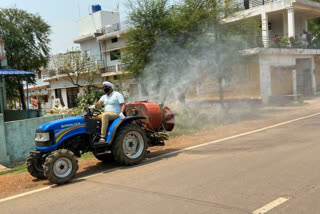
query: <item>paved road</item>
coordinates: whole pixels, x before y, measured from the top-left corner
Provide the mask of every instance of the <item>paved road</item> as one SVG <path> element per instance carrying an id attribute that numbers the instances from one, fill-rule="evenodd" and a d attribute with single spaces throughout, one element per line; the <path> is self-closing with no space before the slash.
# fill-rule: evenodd
<path id="1" fill-rule="evenodd" d="M 26 196 L 0 203 L 0 214 L 12 213 L 16 214 L 25 213 L 40 214 L 47 213 L 77 213 L 113 213 L 117 214 L 150 213 L 196 213 L 233 214 L 250 213 L 267 204 L 283 196 L 290 198 L 288 201 L 272 209 L 267 213 L 309 214 L 320 213 L 320 173 L 319 169 L 320 157 L 320 115 L 285 125 L 215 144 L 200 147 L 157 160 L 147 161 L 143 164 L 135 167 L 118 169 L 95 176 L 81 179 L 68 185 L 60 186 Z"/>

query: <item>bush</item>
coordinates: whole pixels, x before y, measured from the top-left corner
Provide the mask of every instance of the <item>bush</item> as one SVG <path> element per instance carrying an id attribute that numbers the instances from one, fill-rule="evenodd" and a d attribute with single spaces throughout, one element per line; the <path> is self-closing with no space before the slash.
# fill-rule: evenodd
<path id="1" fill-rule="evenodd" d="M 86 88 L 83 90 L 84 92 L 82 96 L 77 99 L 77 107 L 75 107 L 73 112 L 72 113 L 73 115 L 77 115 L 82 112 L 86 112 L 87 111 L 86 108 L 95 103 L 104 95 L 104 91 L 100 88 L 102 87 L 92 86 L 88 86 L 91 88 Z M 102 106 L 99 107 L 102 108 Z"/>

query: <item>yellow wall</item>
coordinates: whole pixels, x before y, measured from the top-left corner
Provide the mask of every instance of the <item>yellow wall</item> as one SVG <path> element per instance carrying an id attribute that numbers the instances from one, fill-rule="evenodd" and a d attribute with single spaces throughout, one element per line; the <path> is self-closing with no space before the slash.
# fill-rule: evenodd
<path id="1" fill-rule="evenodd" d="M 229 71 L 228 77 L 226 81 L 224 81 L 224 95 L 226 99 L 231 98 L 260 98 L 260 76 L 258 60 L 257 57 L 253 59 L 240 65 L 232 66 Z M 198 96 L 194 86 L 188 95 L 188 98 L 193 99 L 219 99 L 219 88 L 217 79 L 213 75 L 209 73 L 205 73 L 200 80 L 199 91 Z"/>
<path id="2" fill-rule="evenodd" d="M 282 70 L 273 68 L 272 70 L 271 68 L 271 83 L 272 95 L 278 95 L 293 94 L 293 87 L 292 74 L 292 70 Z"/>

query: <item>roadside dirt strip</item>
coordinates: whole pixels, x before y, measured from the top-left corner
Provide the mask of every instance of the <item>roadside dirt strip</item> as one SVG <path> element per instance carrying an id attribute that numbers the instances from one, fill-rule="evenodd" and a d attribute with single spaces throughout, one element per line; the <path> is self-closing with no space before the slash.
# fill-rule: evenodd
<path id="1" fill-rule="evenodd" d="M 155 155 L 144 161 L 147 163 L 154 160 L 159 159 L 179 153 L 181 153 L 185 151 L 192 150 L 197 148 L 206 146 L 219 143 L 233 139 L 261 132 L 278 127 L 282 126 L 302 120 L 320 115 L 320 112 L 319 112 L 305 116 L 289 120 L 284 122 L 278 123 L 261 128 L 246 132 L 219 139 L 203 143 L 185 148 L 180 149 Z M 251 212 L 254 214 L 262 214 L 268 212 L 272 209 L 284 203 L 291 198 L 288 196 L 283 196 L 271 202 L 270 202 L 258 209 Z M 48 186 L 27 192 L 0 199 L 0 203 L 16 199 L 22 197 L 40 192 L 51 189 L 55 185 L 50 185 L 52 186 Z M 88 178 L 98 176 L 105 173 L 125 168 L 126 167 L 113 167 L 113 168 L 93 174 L 81 177 L 82 180 Z"/>

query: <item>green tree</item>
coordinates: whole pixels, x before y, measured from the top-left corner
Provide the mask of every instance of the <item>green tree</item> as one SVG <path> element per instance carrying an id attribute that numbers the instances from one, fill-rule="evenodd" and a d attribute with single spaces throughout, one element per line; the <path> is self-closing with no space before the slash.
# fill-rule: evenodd
<path id="1" fill-rule="evenodd" d="M 312 39 L 311 47 L 320 47 L 320 18 L 316 18 L 312 19 L 309 19 L 308 22 L 308 27 L 309 31 L 313 32 L 312 33 L 313 41 Z"/>
<path id="2" fill-rule="evenodd" d="M 130 11 L 129 14 L 129 24 L 133 27 L 126 33 L 127 45 L 125 49 L 125 53 L 121 60 L 123 62 L 127 65 L 126 67 L 127 71 L 133 73 L 135 77 L 140 77 L 143 75 L 143 71 L 145 67 L 150 61 L 150 54 L 152 50 L 158 36 L 164 32 L 165 32 L 168 26 L 168 18 L 170 14 L 169 10 L 167 8 L 168 4 L 168 0 L 142 0 L 140 1 L 130 1 L 126 4 Z"/>
<path id="3" fill-rule="evenodd" d="M 166 96 L 173 91 L 179 93 L 175 96 L 182 101 L 189 86 L 197 82 L 198 75 L 200 70 L 205 70 L 215 75 L 219 83 L 219 92 L 222 105 L 224 98 L 223 85 L 223 80 L 230 73 L 226 72 L 228 65 L 239 63 L 242 53 L 239 51 L 248 47 L 250 40 L 255 40 L 257 33 L 258 25 L 254 19 L 243 20 L 241 24 L 226 24 L 225 19 L 232 16 L 239 10 L 238 6 L 231 1 L 213 0 L 184 0 L 180 4 L 173 6 L 168 6 L 168 1 L 154 0 L 145 0 L 140 4 L 129 4 L 129 19 L 134 26 L 127 32 L 127 38 L 129 42 L 122 62 L 127 63 L 129 71 L 135 76 L 142 79 L 142 86 L 156 93 L 166 100 Z M 169 87 L 172 91 L 168 92 Z"/>
<path id="4" fill-rule="evenodd" d="M 20 9 L 12 8 L 0 9 L 0 37 L 6 41 L 5 49 L 7 53 L 8 66 L 14 69 L 28 71 L 40 71 L 40 68 L 44 67 L 47 65 L 49 58 L 49 41 L 50 43 L 49 35 L 51 31 L 49 25 L 38 15 L 32 14 Z M 12 99 L 17 94 L 13 91 L 18 91 L 20 100 L 24 109 L 26 109 L 23 86 L 23 81 L 26 80 L 26 77 L 7 78 L 7 91 Z M 29 82 L 35 82 L 32 77 Z"/>

